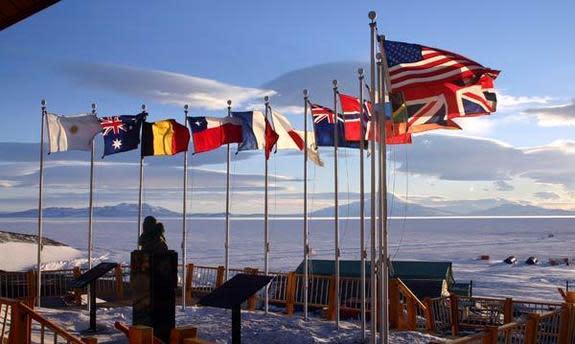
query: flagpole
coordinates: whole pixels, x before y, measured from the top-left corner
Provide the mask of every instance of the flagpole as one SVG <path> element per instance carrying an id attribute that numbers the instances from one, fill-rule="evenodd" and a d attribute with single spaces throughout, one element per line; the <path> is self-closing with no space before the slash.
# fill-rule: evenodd
<path id="1" fill-rule="evenodd" d="M 187 149 L 185 149 L 183 157 L 184 170 L 183 177 L 183 188 L 182 211 L 182 242 L 181 246 L 182 252 L 182 310 L 186 310 L 186 280 L 187 246 L 187 234 L 186 227 L 187 205 L 187 190 L 188 168 L 188 158 Z M 188 106 L 187 103 L 184 107 L 184 126 L 187 128 Z"/>
<path id="2" fill-rule="evenodd" d="M 363 72 L 363 68 L 358 69 L 359 92 L 360 114 L 360 181 L 359 179 L 360 187 L 360 224 L 359 228 L 360 232 L 360 264 L 361 272 L 360 279 L 361 287 L 360 291 L 361 303 L 361 338 L 362 344 L 365 340 L 366 318 L 366 276 L 365 269 L 366 265 L 365 258 L 366 260 L 365 241 L 365 196 L 364 173 L 364 157 L 365 133 L 363 123 L 364 114 L 363 109 L 363 83 L 364 77 Z"/>
<path id="3" fill-rule="evenodd" d="M 144 175 L 144 163 L 143 165 L 144 158 L 142 153 L 140 157 L 139 176 L 139 190 L 138 209 L 137 232 L 136 248 L 139 249 L 139 243 L 138 245 L 139 238 L 142 232 L 141 224 L 142 210 L 143 183 Z M 147 115 L 146 110 L 146 106 L 143 104 L 141 107 L 143 115 L 143 121 L 145 121 Z"/>
<path id="4" fill-rule="evenodd" d="M 264 194 L 264 272 L 267 276 L 269 272 L 269 227 L 268 218 L 269 214 L 268 201 L 268 160 L 265 155 L 265 151 L 267 151 L 268 147 L 265 147 L 264 154 L 264 167 L 264 185 L 265 189 Z M 265 292 L 264 309 L 266 314 L 268 313 L 269 301 L 269 289 L 267 284 L 265 287 Z M 266 120 L 268 119 L 269 97 L 265 95 L 264 99 L 265 103 L 265 116 Z"/>
<path id="5" fill-rule="evenodd" d="M 304 319 L 308 321 L 308 308 L 309 268 L 309 249 L 308 226 L 307 191 L 307 164 L 308 154 L 307 150 L 308 144 L 307 126 L 308 126 L 307 120 L 308 102 L 308 89 L 303 89 L 304 101 L 304 151 L 303 174 L 303 179 L 304 183 L 303 190 L 304 195 L 303 204 L 303 221 L 304 219 L 303 228 L 304 264 L 304 279 L 303 283 L 304 303 Z"/>
<path id="6" fill-rule="evenodd" d="M 382 204 L 380 211 L 381 231 L 380 235 L 381 245 L 381 254 L 380 261 L 382 277 L 382 298 L 384 306 L 383 309 L 383 317 L 381 320 L 381 327 L 383 330 L 382 343 L 387 344 L 389 341 L 389 319 L 388 310 L 389 298 L 388 300 L 389 270 L 388 237 L 387 180 L 386 174 L 387 170 L 386 161 L 386 137 L 385 122 L 386 118 L 385 111 L 385 101 L 388 100 L 388 87 L 384 73 L 387 69 L 387 64 L 384 46 L 385 37 L 382 35 L 378 37 L 380 49 L 378 56 L 378 70 L 379 86 L 381 109 L 380 119 L 382 123 L 380 129 L 381 134 L 380 149 L 380 196 Z"/>
<path id="7" fill-rule="evenodd" d="M 225 225 L 225 261 L 224 272 L 225 280 L 228 281 L 229 259 L 229 248 L 230 226 L 230 171 L 230 144 L 227 144 L 227 154 L 226 177 L 226 202 Z M 232 102 L 231 100 L 227 100 L 228 117 L 231 117 L 231 106 Z"/>
<path id="8" fill-rule="evenodd" d="M 370 343 L 375 344 L 377 335 L 377 291 L 376 268 L 376 196 L 376 192 L 375 147 L 376 129 L 373 112 L 370 122 L 372 137 L 370 144 L 371 155 L 370 158 L 371 165 L 370 182 L 370 237 L 371 254 L 370 269 L 370 331 L 371 335 L 370 339 Z M 375 47 L 376 11 L 370 11 L 368 16 L 371 21 L 369 25 L 370 27 L 370 96 L 373 107 L 375 104 Z"/>
<path id="9" fill-rule="evenodd" d="M 337 80 L 333 80 L 334 111 L 334 185 L 334 227 L 335 257 L 335 298 L 336 296 L 335 305 L 335 314 L 336 312 L 335 320 L 336 328 L 339 329 L 340 311 L 340 290 L 339 286 L 340 280 L 340 271 L 339 260 L 340 256 L 339 241 L 339 216 L 338 183 L 338 145 L 339 137 L 337 107 L 337 95 L 338 93 Z"/>
<path id="10" fill-rule="evenodd" d="M 36 295 L 37 299 L 36 303 L 39 308 L 41 305 L 41 271 L 42 257 L 41 253 L 42 249 L 43 226 L 42 215 L 42 201 L 43 185 L 44 147 L 44 122 L 46 115 L 46 101 L 42 99 L 41 104 L 41 127 L 40 150 L 40 160 L 39 183 L 38 215 L 37 242 L 37 286 Z"/>
<path id="11" fill-rule="evenodd" d="M 92 268 L 93 242 L 93 201 L 94 179 L 94 161 L 95 151 L 94 140 L 92 140 L 91 149 L 90 172 L 89 200 L 88 235 L 88 269 Z M 92 113 L 95 117 L 96 113 L 96 103 L 91 104 L 92 109 Z"/>
<path id="12" fill-rule="evenodd" d="M 94 138 L 91 144 L 90 174 L 89 198 L 88 231 L 88 269 L 92 268 L 93 242 L 93 201 L 94 179 L 94 157 L 95 153 Z M 93 306 L 90 301 L 91 299 L 89 295 L 91 291 L 88 287 L 87 302 L 88 310 L 90 310 Z M 96 103 L 91 103 L 92 110 L 91 112 L 95 117 L 96 113 Z"/>

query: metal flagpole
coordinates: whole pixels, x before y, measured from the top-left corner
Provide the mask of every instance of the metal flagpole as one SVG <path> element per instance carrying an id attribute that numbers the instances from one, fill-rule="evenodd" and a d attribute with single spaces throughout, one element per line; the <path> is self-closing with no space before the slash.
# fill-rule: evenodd
<path id="1" fill-rule="evenodd" d="M 382 328 L 384 330 L 382 343 L 387 344 L 389 341 L 389 322 L 388 307 L 389 301 L 388 297 L 389 287 L 389 263 L 390 265 L 388 250 L 387 194 L 386 159 L 386 141 L 385 122 L 386 118 L 385 113 L 385 101 L 388 101 L 389 82 L 384 73 L 387 73 L 387 63 L 384 46 L 385 39 L 384 34 L 378 37 L 380 48 L 378 68 L 380 97 L 381 106 L 381 111 L 380 118 L 383 123 L 381 127 L 381 135 L 382 139 L 380 145 L 380 171 L 381 177 L 380 186 L 382 203 L 381 212 L 381 255 L 380 260 L 382 275 L 383 287 L 383 292 L 382 296 L 384 303 L 383 311 Z"/>
<path id="2" fill-rule="evenodd" d="M 371 164 L 370 179 L 370 244 L 371 248 L 370 275 L 370 324 L 371 328 L 370 331 L 371 335 L 370 339 L 370 343 L 375 344 L 377 335 L 377 290 L 376 267 L 376 239 L 377 235 L 376 228 L 376 173 L 375 150 L 375 132 L 376 128 L 373 112 L 372 117 L 370 122 L 372 137 L 370 144 L 371 155 L 370 160 Z M 368 16 L 371 21 L 369 25 L 370 27 L 370 97 L 373 107 L 375 104 L 375 47 L 376 11 L 370 11 Z"/>
<path id="3" fill-rule="evenodd" d="M 39 183 L 38 215 L 37 248 L 37 287 L 36 296 L 37 298 L 36 303 L 39 308 L 41 305 L 41 271 L 42 257 L 41 253 L 42 249 L 43 226 L 42 215 L 42 200 L 43 184 L 44 146 L 44 122 L 46 115 L 46 101 L 42 99 L 41 104 L 41 127 L 40 150 L 40 160 Z"/>
<path id="4" fill-rule="evenodd" d="M 142 202 L 143 190 L 144 168 L 144 163 L 143 165 L 144 158 L 141 153 L 140 160 L 140 166 L 139 172 L 140 176 L 139 183 L 139 192 L 138 209 L 137 232 L 138 233 L 136 243 L 137 248 L 139 248 L 139 243 L 138 245 L 139 238 L 142 232 L 141 224 L 142 218 L 142 209 L 143 205 Z M 147 116 L 146 110 L 146 106 L 143 104 L 141 107 L 143 115 L 143 121 L 145 121 Z"/>
<path id="5" fill-rule="evenodd" d="M 182 252 L 182 309 L 185 310 L 186 306 L 186 280 L 187 246 L 187 241 L 186 243 L 187 235 L 186 227 L 187 205 L 187 190 L 188 168 L 188 159 L 187 148 L 184 152 L 183 161 L 184 165 L 183 184 L 182 214 L 182 242 L 181 246 Z M 187 103 L 184 107 L 184 126 L 187 128 L 188 106 Z"/>
<path id="6" fill-rule="evenodd" d="M 335 318 L 336 328 L 339 329 L 340 311 L 340 290 L 339 286 L 340 280 L 340 271 L 339 260 L 340 256 L 339 241 L 339 216 L 338 185 L 338 154 L 339 127 L 337 111 L 337 95 L 338 93 L 337 80 L 333 80 L 334 110 L 334 208 L 334 223 L 335 261 L 335 299 Z"/>
<path id="7" fill-rule="evenodd" d="M 91 147 L 90 173 L 89 199 L 88 230 L 88 269 L 92 268 L 93 242 L 93 200 L 94 178 L 94 161 L 95 151 L 94 140 L 92 140 Z M 87 297 L 87 302 L 88 310 L 90 310 L 93 306 L 90 301 L 91 300 L 90 296 L 91 288 L 88 288 Z M 96 116 L 96 103 L 91 103 L 92 110 L 92 114 Z"/>
<path id="8" fill-rule="evenodd" d="M 308 229 L 307 188 L 307 164 L 308 154 L 307 150 L 308 144 L 307 128 L 308 124 L 307 122 L 308 100 L 308 89 L 303 89 L 304 101 L 304 146 L 303 179 L 304 183 L 303 190 L 304 195 L 303 204 L 303 224 L 304 268 L 304 279 L 303 283 L 304 303 L 304 319 L 308 321 L 308 305 L 309 271 L 309 246 Z"/>
<path id="9" fill-rule="evenodd" d="M 365 196 L 364 173 L 364 155 L 365 133 L 363 123 L 364 114 L 363 109 L 363 83 L 364 77 L 362 68 L 358 68 L 359 91 L 360 113 L 360 181 L 359 179 L 360 187 L 360 224 L 359 228 L 360 232 L 360 265 L 361 271 L 360 278 L 361 288 L 360 286 L 361 310 L 361 341 L 365 342 L 366 316 L 366 276 L 365 269 L 366 265 L 365 258 L 366 260 L 365 241 Z"/>
<path id="10" fill-rule="evenodd" d="M 268 201 L 268 160 L 265 155 L 265 151 L 269 148 L 265 146 L 264 155 L 265 166 L 264 171 L 264 185 L 265 189 L 264 194 L 264 272 L 267 276 L 269 272 L 269 227 L 268 218 L 269 214 Z M 266 314 L 268 313 L 269 299 L 269 283 L 265 288 L 264 310 Z M 268 119 L 269 105 L 269 97 L 265 95 L 264 99 L 265 103 L 265 116 L 266 120 Z"/>
<path id="11" fill-rule="evenodd" d="M 225 225 L 225 252 L 224 275 L 226 282 L 228 278 L 229 262 L 229 248 L 230 226 L 230 218 L 229 220 L 230 212 L 230 144 L 227 144 L 227 154 L 226 177 L 226 202 Z M 231 107 L 232 101 L 228 99 L 227 103 L 228 117 L 232 116 L 231 115 Z"/>

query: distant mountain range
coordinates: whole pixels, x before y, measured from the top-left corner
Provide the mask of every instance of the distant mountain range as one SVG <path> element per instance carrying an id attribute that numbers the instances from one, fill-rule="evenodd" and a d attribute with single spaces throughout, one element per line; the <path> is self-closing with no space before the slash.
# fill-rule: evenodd
<path id="1" fill-rule="evenodd" d="M 389 215 L 399 217 L 405 216 L 412 217 L 466 216 L 575 216 L 575 211 L 571 211 L 559 209 L 552 209 L 505 201 L 499 201 L 497 205 L 483 209 L 476 209 L 468 205 L 460 207 L 455 205 L 447 210 L 447 207 L 437 208 L 425 206 L 412 202 L 406 202 L 390 195 L 388 205 Z M 94 207 L 94 216 L 101 218 L 111 218 L 134 217 L 138 215 L 138 204 L 121 203 L 116 205 L 99 207 Z M 88 216 L 88 208 L 57 207 L 43 208 L 43 216 L 47 218 L 79 218 Z M 143 204 L 143 216 L 152 215 L 158 217 L 178 217 L 182 214 L 165 208 Z M 339 206 L 339 216 L 344 217 L 358 217 L 360 212 L 359 201 Z M 0 212 L 0 217 L 37 218 L 37 208 L 23 211 L 13 212 Z M 310 217 L 332 217 L 334 213 L 334 207 L 327 207 L 310 213 Z M 195 217 L 223 217 L 225 213 L 195 213 L 189 215 Z M 234 217 L 243 217 L 250 218 L 262 216 L 261 214 L 233 214 Z M 302 214 L 273 214 L 278 217 L 298 217 Z M 369 200 L 366 200 L 365 216 L 370 216 Z"/>

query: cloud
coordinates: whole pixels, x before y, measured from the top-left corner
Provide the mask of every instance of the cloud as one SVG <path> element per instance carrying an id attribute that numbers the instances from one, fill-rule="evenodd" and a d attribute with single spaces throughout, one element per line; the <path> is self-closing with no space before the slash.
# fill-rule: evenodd
<path id="1" fill-rule="evenodd" d="M 533 194 L 536 198 L 544 200 L 557 200 L 561 198 L 559 195 L 554 192 L 544 191 L 540 192 L 537 192 Z"/>
<path id="2" fill-rule="evenodd" d="M 548 104 L 552 99 L 551 97 L 543 96 L 516 96 L 505 94 L 501 92 L 497 92 L 497 103 L 498 111 L 516 110 L 516 109 L 531 105 L 531 106 L 536 105 Z"/>
<path id="3" fill-rule="evenodd" d="M 525 113 L 535 115 L 538 120 L 538 125 L 545 127 L 568 126 L 575 126 L 575 99 L 572 99 L 570 103 L 566 104 L 535 108 L 529 108 L 524 110 Z"/>
<path id="4" fill-rule="evenodd" d="M 514 190 L 514 187 L 510 184 L 502 180 L 499 180 L 494 182 L 494 185 L 497 191 L 501 191 L 505 192 Z"/>
<path id="5" fill-rule="evenodd" d="M 265 96 L 272 96 L 276 92 L 269 90 L 245 87 L 228 84 L 214 80 L 183 74 L 151 69 L 143 69 L 125 66 L 96 64 L 71 64 L 63 67 L 64 71 L 77 82 L 83 85 L 103 88 L 108 90 L 146 98 L 164 104 L 171 104 L 181 106 L 186 104 L 196 107 L 211 110 L 221 110 L 227 107 L 226 101 L 231 98 L 234 106 L 241 107 L 256 99 L 260 100 Z"/>
<path id="6" fill-rule="evenodd" d="M 513 178 L 527 178 L 535 182 L 562 185 L 570 189 L 575 189 L 575 176 L 572 172 L 575 168 L 575 141 L 557 141 L 547 145 L 527 148 L 518 148 L 496 140 L 444 134 L 428 134 L 415 137 L 413 147 L 400 147 L 409 150 L 409 172 L 428 176 L 432 176 L 442 180 L 461 181 L 507 181 Z M 397 157 L 397 163 L 400 171 L 407 171 L 407 165 Z M 399 158 L 403 155 L 397 154 Z"/>

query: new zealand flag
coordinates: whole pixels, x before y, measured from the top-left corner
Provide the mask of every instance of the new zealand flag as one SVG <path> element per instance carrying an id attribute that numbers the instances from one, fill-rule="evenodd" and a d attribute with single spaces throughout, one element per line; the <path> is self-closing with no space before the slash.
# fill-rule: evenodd
<path id="1" fill-rule="evenodd" d="M 333 111 L 329 108 L 314 104 L 311 104 L 311 109 L 313 120 L 314 130 L 317 146 L 334 146 L 334 126 L 337 125 L 338 133 L 338 147 L 359 148 L 359 142 L 347 141 L 345 135 L 344 122 L 340 115 L 337 116 L 337 124 L 336 121 L 336 117 Z"/>
<path id="2" fill-rule="evenodd" d="M 138 148 L 140 141 L 140 130 L 143 118 L 143 114 L 139 114 L 137 115 L 128 115 L 104 117 L 100 119 L 104 141 L 104 152 L 103 156 L 129 151 Z"/>

